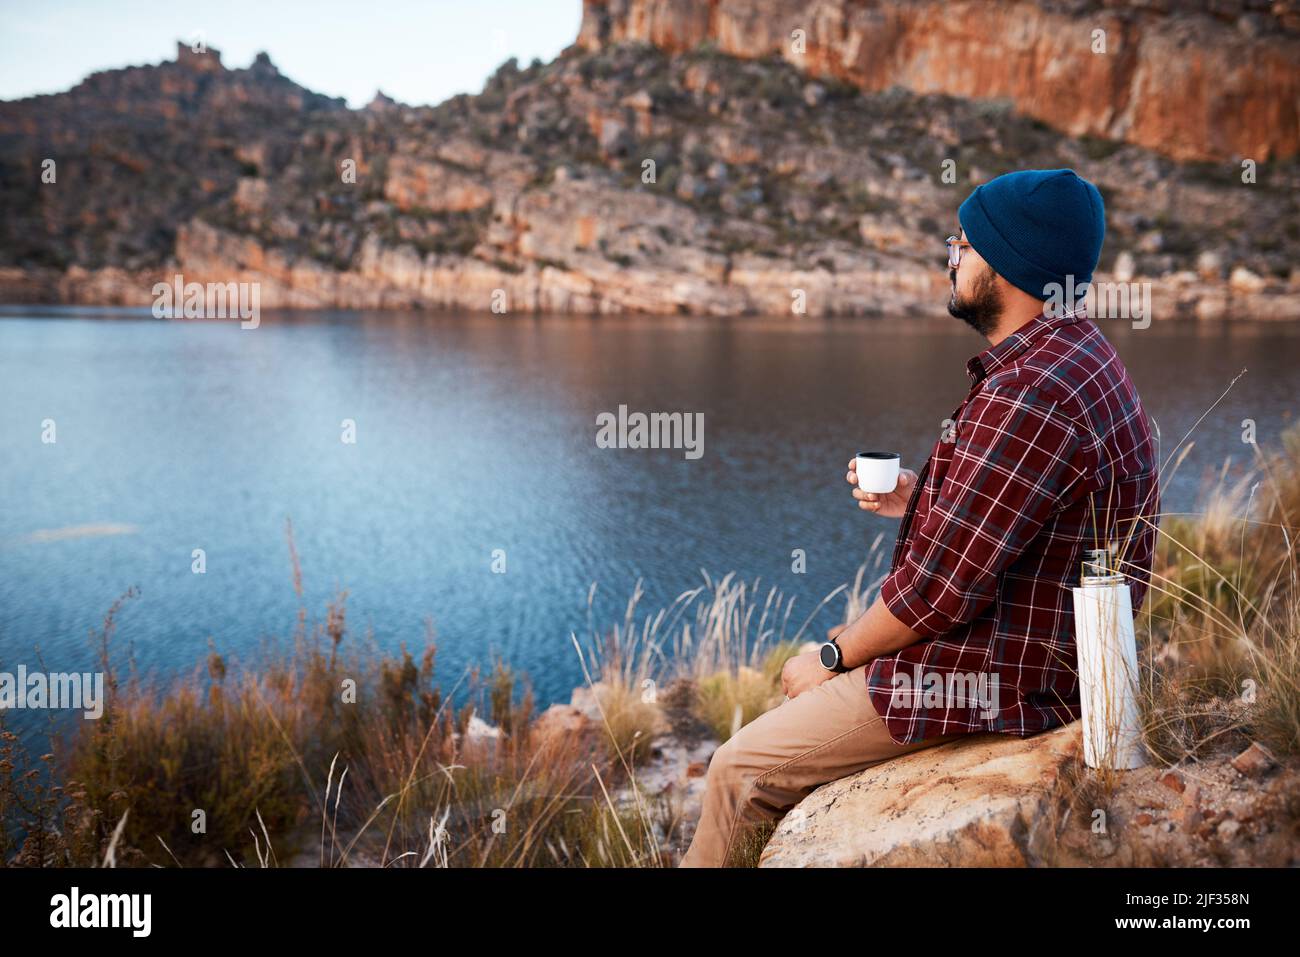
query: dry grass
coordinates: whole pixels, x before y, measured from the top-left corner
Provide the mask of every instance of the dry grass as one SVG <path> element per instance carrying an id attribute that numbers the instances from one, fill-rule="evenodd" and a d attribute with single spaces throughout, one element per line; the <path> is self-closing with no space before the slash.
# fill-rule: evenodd
<path id="1" fill-rule="evenodd" d="M 1300 587 L 1297 583 L 1297 520 L 1300 516 L 1300 426 L 1285 431 L 1281 450 L 1258 454 L 1251 470 L 1233 479 L 1224 468 L 1208 494 L 1203 512 L 1195 516 L 1172 516 L 1162 521 L 1149 602 L 1139 617 L 1140 639 L 1144 639 L 1141 697 L 1146 743 L 1161 760 L 1173 764 L 1254 738 L 1280 754 L 1300 754 Z"/>
<path id="2" fill-rule="evenodd" d="M 881 536 L 877 536 L 853 583 L 836 587 L 806 614 L 794 615 L 794 600 L 775 587 L 740 581 L 732 573 L 716 581 L 705 573 L 703 584 L 678 596 L 667 608 L 640 615 L 643 593 L 639 582 L 628 602 L 621 622 L 599 639 L 594 630 L 585 648 L 579 644 L 579 653 L 601 680 L 596 692 L 618 748 L 641 755 L 661 716 L 659 692 L 670 685 L 692 689 L 688 708 L 720 741 L 729 738 L 737 729 L 783 701 L 780 680 L 783 665 L 812 635 L 808 629 L 821 610 L 842 596 L 845 602 L 844 622 L 852 621 L 863 612 L 878 581 L 866 581 L 868 569 L 877 570 L 882 563 Z"/>
<path id="3" fill-rule="evenodd" d="M 377 656 L 350 647 L 345 592 L 314 626 L 301 607 L 286 651 L 246 663 L 211 653 L 203 669 L 164 687 L 149 686 L 116 661 L 113 637 L 116 604 L 97 637 L 110 700 L 102 720 L 83 723 L 64 753 L 31 760 L 13 733 L 0 738 L 0 809 L 4 822 L 0 861 L 37 866 L 100 864 L 111 844 L 119 865 L 252 866 L 316 865 L 439 866 L 653 866 L 670 863 L 661 843 L 678 823 L 676 808 L 647 799 L 632 782 L 672 711 L 659 695 L 672 685 L 678 716 L 722 737 L 780 700 L 780 668 L 804 638 L 813 614 L 794 620 L 792 599 L 729 576 L 685 592 L 667 608 L 642 615 L 639 586 L 615 626 L 573 641 L 600 717 L 594 734 L 543 734 L 537 729 L 528 685 L 498 661 L 488 674 L 462 674 L 444 694 L 436 679 L 436 646 L 431 629 L 417 655 Z M 296 593 L 303 595 L 291 526 L 287 534 Z M 846 614 L 863 595 L 862 571 L 849 592 Z M 454 713 L 448 704 L 461 689 L 470 702 Z"/>
<path id="4" fill-rule="evenodd" d="M 281 660 L 245 670 L 214 657 L 208 680 L 194 678 L 161 691 L 133 683 L 122 686 L 102 720 L 89 724 L 73 744 L 64 771 L 82 805 L 96 809 L 92 838 L 81 848 L 62 848 L 61 829 L 25 813 L 26 864 L 90 863 L 97 860 L 124 808 L 131 808 L 116 857 L 124 864 L 275 866 L 292 858 L 325 866 L 365 863 L 383 866 L 593 866 L 655 863 L 654 838 L 633 813 L 611 807 L 603 792 L 623 780 L 616 762 L 601 749 L 583 749 L 581 741 L 536 740 L 530 729 L 531 695 L 499 663 L 488 676 L 469 675 L 474 703 L 453 714 L 434 682 L 435 646 L 427 645 L 418 661 L 405 651 L 393 658 L 371 659 L 342 653 L 345 630 L 328 627 Z M 497 730 L 495 736 L 473 734 L 477 712 Z M 329 620 L 341 624 L 341 604 Z"/>

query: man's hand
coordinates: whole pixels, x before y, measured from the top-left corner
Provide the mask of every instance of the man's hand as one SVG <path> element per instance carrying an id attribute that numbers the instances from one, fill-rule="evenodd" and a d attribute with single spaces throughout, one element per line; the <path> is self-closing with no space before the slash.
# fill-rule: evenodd
<path id="1" fill-rule="evenodd" d="M 849 462 L 846 480 L 854 486 L 852 495 L 858 502 L 860 508 L 888 518 L 901 518 L 905 513 L 909 497 L 917 479 L 917 474 L 909 469 L 900 469 L 897 485 L 893 492 L 881 494 L 864 492 L 857 487 L 858 477 L 855 469 L 856 458 Z"/>
<path id="2" fill-rule="evenodd" d="M 785 662 L 782 673 L 782 683 L 785 694 L 791 699 L 829 679 L 836 675 L 821 665 L 818 651 L 811 651 L 794 656 Z"/>

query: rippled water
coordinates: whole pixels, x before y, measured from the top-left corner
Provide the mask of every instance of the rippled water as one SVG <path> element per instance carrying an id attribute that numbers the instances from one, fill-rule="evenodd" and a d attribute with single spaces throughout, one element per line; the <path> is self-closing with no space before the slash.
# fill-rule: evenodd
<path id="1" fill-rule="evenodd" d="M 384 648 L 422 645 L 426 618 L 435 624 L 443 684 L 496 655 L 529 672 L 541 704 L 564 698 L 582 679 L 569 631 L 585 632 L 587 589 L 597 581 L 596 622 L 614 622 L 638 578 L 644 578 L 648 611 L 700 582 L 700 570 L 759 578 L 797 596 L 795 620 L 855 572 L 870 539 L 883 530 L 890 545 L 896 524 L 857 511 L 843 480 L 844 464 L 858 448 L 896 448 L 915 469 L 968 386 L 963 364 L 983 343 L 955 320 L 804 321 L 618 318 L 442 317 L 403 313 L 265 315 L 256 331 L 225 322 L 154 321 L 134 311 L 7 308 L 0 325 L 0 669 L 40 660 L 55 671 L 91 665 L 88 632 L 129 585 L 142 591 L 121 613 L 119 637 L 145 672 L 187 672 L 203 660 L 209 646 L 247 656 L 292 630 L 298 608 L 284 530 L 292 517 L 309 612 L 318 618 L 337 589 L 348 589 L 348 623 Z M 1229 458 L 1248 462 L 1241 422 L 1255 419 L 1261 444 L 1274 442 L 1300 397 L 1300 327 L 1243 322 L 1234 324 L 1105 324 L 1171 448 L 1243 369 L 1249 370 L 1194 432 L 1197 446 L 1165 494 L 1167 510 L 1189 510 L 1204 474 Z M 597 448 L 596 415 L 619 408 L 704 413 L 704 455 L 692 461 L 680 451 Z M 795 548 L 807 552 L 807 574 L 790 571 Z M 207 574 L 190 571 L 195 548 L 206 550 Z M 356 444 L 340 441 L 345 418 L 356 421 Z M 45 419 L 55 420 L 57 443 L 41 443 Z M 491 569 L 496 549 L 505 550 L 506 574 Z"/>

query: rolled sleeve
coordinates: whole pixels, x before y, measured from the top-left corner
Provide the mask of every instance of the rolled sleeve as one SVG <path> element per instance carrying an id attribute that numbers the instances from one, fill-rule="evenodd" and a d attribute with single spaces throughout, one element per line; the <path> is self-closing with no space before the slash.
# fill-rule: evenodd
<path id="1" fill-rule="evenodd" d="M 881 599 L 900 622 L 924 637 L 940 635 L 975 618 L 994 599 L 1000 574 L 1021 554 L 1086 471 L 1082 461 L 1084 446 L 1077 425 L 1059 411 L 1058 402 L 1035 388 L 1010 385 L 977 394 L 969 403 L 959 424 L 951 462 L 935 498 L 896 569 L 881 583 Z"/>

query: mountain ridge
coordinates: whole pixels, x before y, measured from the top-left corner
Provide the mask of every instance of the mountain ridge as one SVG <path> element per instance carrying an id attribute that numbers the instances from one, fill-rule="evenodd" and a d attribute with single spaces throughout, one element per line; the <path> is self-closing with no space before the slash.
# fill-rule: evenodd
<path id="1" fill-rule="evenodd" d="M 1001 102 L 890 89 L 867 94 L 849 83 L 813 80 L 779 57 L 737 59 L 705 45 L 672 55 L 648 42 L 619 42 L 588 49 L 577 43 L 549 64 L 504 63 L 479 92 L 429 107 L 410 107 L 381 98 L 359 111 L 293 84 L 263 55 L 246 69 L 227 70 L 214 49 L 198 55 L 180 45 L 176 62 L 97 73 L 67 93 L 0 104 L 0 300 L 147 305 L 157 281 L 259 282 L 263 307 L 422 308 L 600 313 L 747 314 L 874 315 L 906 311 L 942 313 L 947 286 L 942 243 L 969 188 L 1009 168 L 1070 166 L 1099 184 L 1108 203 L 1108 235 L 1098 279 L 1153 280 L 1157 315 L 1300 315 L 1300 165 L 1294 159 L 1259 165 L 1259 183 L 1244 185 L 1236 164 L 1181 163 L 1142 146 L 1065 135 Z M 57 181 L 41 182 L 46 162 L 53 160 Z"/>

